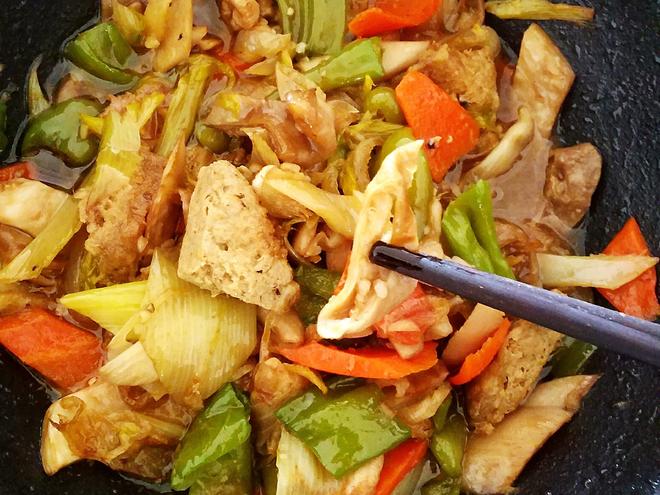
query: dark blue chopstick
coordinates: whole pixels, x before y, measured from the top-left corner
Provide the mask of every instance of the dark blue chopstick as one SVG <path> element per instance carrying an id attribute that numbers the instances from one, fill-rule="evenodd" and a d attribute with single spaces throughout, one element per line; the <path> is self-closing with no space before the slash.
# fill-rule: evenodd
<path id="1" fill-rule="evenodd" d="M 510 314 L 606 349 L 635 358 L 660 368 L 660 325 L 630 316 L 560 294 L 495 275 L 482 272 L 473 268 L 450 261 L 414 253 L 404 249 L 377 242 L 371 250 L 371 259 L 373 263 L 466 298 L 506 312 Z"/>

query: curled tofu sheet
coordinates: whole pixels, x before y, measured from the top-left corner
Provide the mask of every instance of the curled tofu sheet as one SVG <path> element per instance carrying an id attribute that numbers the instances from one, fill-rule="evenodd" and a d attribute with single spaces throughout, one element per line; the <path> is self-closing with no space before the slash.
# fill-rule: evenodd
<path id="1" fill-rule="evenodd" d="M 317 331 L 320 337 L 326 339 L 356 338 L 371 334 L 373 325 L 410 296 L 418 283 L 414 280 L 370 263 L 369 254 L 374 242 L 381 241 L 412 250 L 418 250 L 419 246 L 415 216 L 409 201 L 408 192 L 417 168 L 422 141 L 417 141 L 401 147 L 390 154 L 366 189 L 356 228 L 353 247 L 346 274 L 345 284 L 337 294 L 333 296 L 320 312 L 317 324 Z"/>
<path id="2" fill-rule="evenodd" d="M 570 65 L 557 46 L 538 24 L 532 24 L 525 32 L 522 40 L 518 63 L 513 80 L 513 88 L 514 94 L 519 104 L 528 108 L 531 113 L 538 130 L 545 139 L 549 138 L 560 108 L 574 81 L 575 75 Z"/>

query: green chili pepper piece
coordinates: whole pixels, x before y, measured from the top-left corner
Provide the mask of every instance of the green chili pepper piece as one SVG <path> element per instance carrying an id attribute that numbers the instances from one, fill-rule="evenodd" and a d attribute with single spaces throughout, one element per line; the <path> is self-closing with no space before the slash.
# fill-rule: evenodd
<path id="1" fill-rule="evenodd" d="M 8 144 L 9 140 L 6 134 L 7 118 L 7 104 L 4 99 L 0 98 L 0 154 L 4 151 Z"/>
<path id="2" fill-rule="evenodd" d="M 98 141 L 93 135 L 83 140 L 80 136 L 80 115 L 84 114 L 97 117 L 103 107 L 96 101 L 84 99 L 71 99 L 50 107 L 30 120 L 22 142 L 22 151 L 24 155 L 40 149 L 47 149 L 60 156 L 69 164 L 75 167 L 86 165 L 95 158 L 98 148 Z"/>
<path id="3" fill-rule="evenodd" d="M 460 495 L 460 488 L 461 482 L 460 478 L 445 477 L 441 475 L 439 477 L 429 481 L 421 489 L 421 495 Z"/>
<path id="4" fill-rule="evenodd" d="M 492 211 L 492 204 L 490 188 L 488 182 L 481 180 L 465 191 L 448 206 L 442 221 L 443 231 L 453 252 L 476 268 L 510 278 L 515 278 L 498 245 Z"/>
<path id="5" fill-rule="evenodd" d="M 415 140 L 412 130 L 408 127 L 403 128 L 395 131 L 386 139 L 370 169 L 370 173 L 372 177 L 377 173 L 386 157 L 397 148 Z"/>
<path id="6" fill-rule="evenodd" d="M 299 300 L 295 303 L 295 308 L 302 322 L 306 326 L 316 323 L 321 309 L 327 304 L 328 300 L 303 289 L 301 292 Z"/>
<path id="7" fill-rule="evenodd" d="M 429 207 L 433 198 L 434 188 L 429 165 L 424 154 L 420 152 L 419 164 L 414 176 L 412 184 L 409 193 L 409 198 L 416 216 L 418 236 L 421 240 L 430 215 Z M 372 178 L 379 170 L 385 158 L 396 149 L 409 143 L 415 140 L 412 129 L 405 127 L 394 132 L 386 139 L 370 169 Z"/>
<path id="8" fill-rule="evenodd" d="M 414 175 L 412 184 L 409 192 L 409 196 L 416 218 L 418 240 L 423 237 L 425 228 L 429 219 L 431 202 L 434 195 L 434 186 L 429 165 L 424 155 L 420 150 L 418 167 Z"/>
<path id="9" fill-rule="evenodd" d="M 382 117 L 387 122 L 395 124 L 403 124 L 403 116 L 397 102 L 394 90 L 388 87 L 376 87 L 370 91 L 365 100 L 365 110 L 376 116 Z"/>
<path id="10" fill-rule="evenodd" d="M 449 477 L 460 477 L 462 470 L 461 466 L 467 435 L 467 426 L 464 417 L 457 413 L 453 413 L 448 418 L 442 430 L 435 432 L 431 438 L 430 449 L 443 470 Z"/>
<path id="11" fill-rule="evenodd" d="M 308 391 L 279 409 L 275 414 L 292 433 L 313 450 L 318 459 L 331 474 L 338 478 L 369 460 L 389 450 L 410 437 L 410 430 L 395 419 L 391 418 L 381 407 L 382 392 L 375 385 L 368 385 L 343 393 L 329 392 L 325 397 L 317 391 Z"/>
<path id="12" fill-rule="evenodd" d="M 194 482 L 189 491 L 189 495 L 249 495 L 253 494 L 252 477 L 252 448 L 249 440 L 244 442 L 234 450 L 221 457 L 206 467 L 203 474 Z"/>
<path id="13" fill-rule="evenodd" d="M 211 398 L 210 403 L 195 419 L 182 441 L 180 447 L 175 456 L 171 480 L 172 488 L 182 490 L 192 486 L 196 481 L 206 476 L 224 475 L 231 470 L 229 466 L 233 463 L 241 464 L 247 454 L 235 451 L 242 445 L 249 442 L 251 431 L 247 398 L 231 384 L 227 384 Z M 220 459 L 233 452 L 235 460 Z"/>
<path id="14" fill-rule="evenodd" d="M 82 69 L 99 78 L 113 83 L 125 85 L 134 83 L 137 79 L 137 75 L 125 70 L 130 58 L 134 55 L 134 51 L 114 24 L 107 22 L 98 25 L 91 29 L 80 34 L 65 47 L 65 56 Z"/>
<path id="15" fill-rule="evenodd" d="M 552 360 L 552 367 L 551 372 L 554 377 L 561 377 L 572 376 L 581 373 L 586 363 L 597 348 L 595 345 L 567 337 L 564 347 L 559 350 Z"/>
<path id="16" fill-rule="evenodd" d="M 356 84 L 363 82 L 367 74 L 374 81 L 381 79 L 384 75 L 384 70 L 381 63 L 381 54 L 380 39 L 376 37 L 354 41 L 346 46 L 340 53 L 305 74 L 309 78 L 318 85 L 322 90 L 326 91 Z"/>
<path id="17" fill-rule="evenodd" d="M 438 409 L 433 417 L 434 430 L 438 432 L 442 430 L 445 426 L 448 414 L 453 401 L 452 395 L 450 393 L 445 399 Z"/>
<path id="18" fill-rule="evenodd" d="M 333 293 L 341 277 L 340 273 L 334 272 L 311 265 L 300 264 L 295 273 L 295 280 L 299 283 L 302 288 L 315 295 L 323 298 L 329 300 Z"/>
<path id="19" fill-rule="evenodd" d="M 197 124 L 195 131 L 195 137 L 200 144 L 212 152 L 218 154 L 225 152 L 229 146 L 229 138 L 227 134 L 220 130 L 200 123 Z"/>

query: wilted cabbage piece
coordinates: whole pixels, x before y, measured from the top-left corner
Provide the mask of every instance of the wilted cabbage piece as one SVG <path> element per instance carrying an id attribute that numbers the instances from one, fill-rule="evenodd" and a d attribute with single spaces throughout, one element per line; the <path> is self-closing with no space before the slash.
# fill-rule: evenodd
<path id="1" fill-rule="evenodd" d="M 60 299 L 60 303 L 67 308 L 87 317 L 98 323 L 101 327 L 113 333 L 121 329 L 128 319 L 141 308 L 147 284 L 144 280 L 125 284 L 117 284 L 112 286 L 67 294 Z"/>
<path id="2" fill-rule="evenodd" d="M 463 488 L 471 493 L 482 494 L 494 494 L 507 493 L 511 490 L 511 486 L 530 458 L 561 426 L 568 422 L 579 408 L 581 401 L 598 379 L 598 376 L 581 375 L 558 379 L 538 385 L 525 404 L 509 415 L 488 435 L 476 433 L 471 434 L 468 440 L 463 461 Z"/>
<path id="3" fill-rule="evenodd" d="M 0 183 L 0 223 L 19 229 L 33 236 L 38 235 L 46 226 L 54 214 L 68 196 L 65 192 L 55 189 L 35 180 L 23 179 L 16 179 Z"/>
<path id="4" fill-rule="evenodd" d="M 658 263 L 658 258 L 649 256 L 624 255 L 620 256 L 599 255 L 583 256 L 566 256 L 541 253 L 536 255 L 541 281 L 545 287 L 594 287 L 612 289 L 616 289 L 636 278 L 645 271 Z"/>
<path id="5" fill-rule="evenodd" d="M 31 280 L 37 278 L 41 273 L 56 257 L 74 235 L 81 227 L 81 223 L 76 202 L 71 196 L 65 195 L 64 199 L 51 217 L 48 223 L 34 239 L 7 264 L 0 269 L 0 284 L 8 284 L 25 280 Z"/>
<path id="6" fill-rule="evenodd" d="M 557 46 L 538 24 L 532 24 L 526 31 L 523 37 L 517 65 L 513 80 L 513 91 L 520 104 L 526 106 L 531 112 L 537 128 L 543 137 L 548 138 L 550 135 L 561 106 L 573 83 L 575 75 L 570 65 Z"/>
<path id="7" fill-rule="evenodd" d="M 530 113 L 525 106 L 519 108 L 517 122 L 510 127 L 502 137 L 500 141 L 480 163 L 466 173 L 463 180 L 467 183 L 475 182 L 480 179 L 490 179 L 503 174 L 510 170 L 523 150 L 532 140 L 534 133 L 534 122 Z"/>
<path id="8" fill-rule="evenodd" d="M 49 476 L 68 465 L 82 459 L 97 460 L 115 469 L 156 481 L 164 480 L 168 472 L 174 450 L 192 418 L 189 411 L 170 400 L 161 401 L 139 400 L 144 393 L 118 387 L 107 383 L 99 382 L 61 399 L 51 405 L 44 418 L 41 445 L 41 456 L 44 469 Z"/>
<path id="9" fill-rule="evenodd" d="M 377 457 L 367 462 L 352 472 L 338 479 L 334 478 L 320 463 L 313 453 L 300 440 L 283 429 L 277 451 L 277 464 L 278 472 L 277 495 L 334 495 L 338 494 L 349 495 L 367 495 L 372 494 L 378 482 L 383 464 L 383 456 Z"/>
<path id="10" fill-rule="evenodd" d="M 544 191 L 546 199 L 550 202 L 553 212 L 565 223 L 571 227 L 575 225 L 583 218 L 591 203 L 591 199 L 600 179 L 602 166 L 602 158 L 597 149 L 590 142 L 566 148 L 558 148 L 552 151 L 546 174 L 546 179 Z"/>
<path id="11" fill-rule="evenodd" d="M 369 253 L 374 242 L 381 240 L 399 246 L 414 250 L 419 246 L 416 219 L 410 203 L 408 192 L 418 165 L 421 142 L 417 141 L 401 147 L 388 155 L 377 174 L 366 189 L 356 228 L 353 247 L 347 271 L 346 281 L 339 293 L 332 297 L 319 314 L 317 332 L 323 338 L 335 339 L 370 335 L 374 324 L 408 297 L 416 287 L 417 281 L 371 264 L 369 260 Z"/>
<path id="12" fill-rule="evenodd" d="M 309 386 L 309 382 L 298 374 L 293 372 L 277 359 L 273 357 L 257 365 L 253 377 L 252 391 L 250 396 L 252 424 L 255 432 L 255 446 L 257 451 L 264 455 L 274 456 L 276 451 L 282 429 L 282 423 L 275 417 L 275 413 L 283 404 L 297 396 Z"/>
<path id="13" fill-rule="evenodd" d="M 268 166 L 259 173 L 253 182 L 253 186 L 257 193 L 261 202 L 271 215 L 283 218 L 291 218 L 301 220 L 309 218 L 312 212 L 322 218 L 331 229 L 347 238 L 353 238 L 355 231 L 355 227 L 362 202 L 361 197 L 356 195 L 341 195 L 328 192 L 313 185 L 307 176 L 301 172 L 288 168 L 279 168 Z"/>

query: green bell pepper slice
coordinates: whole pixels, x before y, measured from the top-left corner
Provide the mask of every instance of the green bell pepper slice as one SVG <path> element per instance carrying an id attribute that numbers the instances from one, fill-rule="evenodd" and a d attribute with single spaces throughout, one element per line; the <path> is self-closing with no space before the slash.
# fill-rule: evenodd
<path id="1" fill-rule="evenodd" d="M 308 325 L 316 323 L 318 315 L 333 294 L 341 276 L 341 274 L 310 265 L 300 265 L 295 273 L 295 279 L 301 287 L 301 295 L 295 306 L 295 308 L 304 325 Z"/>
<path id="2" fill-rule="evenodd" d="M 317 323 L 318 316 L 323 307 L 327 304 L 328 300 L 312 293 L 306 290 L 302 289 L 298 300 L 295 305 L 295 309 L 304 325 L 306 326 Z"/>
<path id="3" fill-rule="evenodd" d="M 434 432 L 430 442 L 430 447 L 431 451 L 445 473 L 452 478 L 459 478 L 462 472 L 462 461 L 468 432 L 466 422 L 463 416 L 457 412 L 453 412 L 447 418 L 442 428 Z"/>
<path id="4" fill-rule="evenodd" d="M 311 449 L 324 467 L 335 477 L 339 478 L 371 459 L 391 449 L 410 437 L 410 430 L 397 420 L 389 416 L 381 407 L 382 393 L 376 385 L 367 385 L 345 392 L 330 391 L 326 396 L 315 390 L 308 391 L 285 405 L 276 412 L 276 416 L 285 426 L 292 433 Z"/>
<path id="5" fill-rule="evenodd" d="M 460 495 L 461 478 L 457 478 L 447 477 L 442 475 L 425 483 L 421 490 L 421 495 Z"/>
<path id="6" fill-rule="evenodd" d="M 436 412 L 432 419 L 434 427 L 434 431 L 441 431 L 444 427 L 446 423 L 450 408 L 452 404 L 453 400 L 451 393 L 446 398 L 440 406 Z"/>
<path id="7" fill-rule="evenodd" d="M 189 495 L 251 495 L 253 491 L 252 470 L 252 448 L 249 439 L 232 451 L 218 459 L 207 467 L 202 475 L 194 482 L 189 491 Z"/>
<path id="8" fill-rule="evenodd" d="M 355 41 L 345 46 L 341 52 L 305 74 L 310 79 L 325 91 L 353 85 L 363 82 L 368 75 L 374 81 L 382 79 L 384 72 L 381 61 L 382 56 L 379 38 L 374 37 Z"/>
<path id="9" fill-rule="evenodd" d="M 311 265 L 302 264 L 295 270 L 295 279 L 300 285 L 304 289 L 313 294 L 328 300 L 332 296 L 337 285 L 341 277 L 340 273 L 334 272 Z"/>
<path id="10" fill-rule="evenodd" d="M 448 205 L 442 221 L 443 231 L 453 253 L 480 270 L 497 274 L 504 277 L 515 279 L 514 275 L 500 249 L 497 240 L 492 210 L 491 190 L 487 181 L 480 180 L 465 191 L 457 198 Z"/>
<path id="11" fill-rule="evenodd" d="M 551 361 L 551 374 L 556 377 L 560 377 L 573 376 L 581 373 L 585 365 L 597 348 L 595 345 L 569 337 L 565 337 L 564 345 L 555 355 Z"/>
<path id="12" fill-rule="evenodd" d="M 30 120 L 22 141 L 22 150 L 23 155 L 42 149 L 47 149 L 60 156 L 70 165 L 77 167 L 86 165 L 94 159 L 98 150 L 98 139 L 92 135 L 84 139 L 80 137 L 80 118 L 82 114 L 96 116 L 102 111 L 102 105 L 96 101 L 80 98 L 65 101 L 48 108 Z"/>
<path id="13" fill-rule="evenodd" d="M 192 486 L 199 481 L 202 486 L 208 486 L 212 479 L 229 477 L 236 473 L 244 472 L 248 455 L 243 448 L 244 443 L 249 449 L 251 428 L 249 421 L 249 410 L 247 398 L 231 384 L 227 384 L 212 397 L 207 407 L 196 417 L 182 441 L 174 459 L 171 480 L 172 487 L 177 490 L 183 490 Z"/>
<path id="14" fill-rule="evenodd" d="M 125 69 L 128 63 L 135 53 L 116 26 L 112 23 L 104 22 L 80 34 L 65 46 L 65 56 L 75 64 L 89 73 L 101 79 L 118 84 L 125 85 L 134 84 L 137 80 L 137 75 Z"/>

